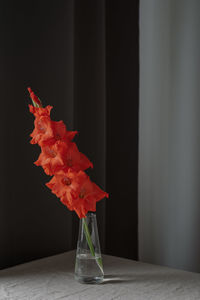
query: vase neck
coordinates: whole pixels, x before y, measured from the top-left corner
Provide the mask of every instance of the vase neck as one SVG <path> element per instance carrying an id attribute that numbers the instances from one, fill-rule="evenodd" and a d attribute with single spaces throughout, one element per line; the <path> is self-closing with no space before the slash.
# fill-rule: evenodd
<path id="1" fill-rule="evenodd" d="M 86 219 L 92 219 L 96 218 L 96 213 L 92 212 L 88 212 L 86 216 Z"/>

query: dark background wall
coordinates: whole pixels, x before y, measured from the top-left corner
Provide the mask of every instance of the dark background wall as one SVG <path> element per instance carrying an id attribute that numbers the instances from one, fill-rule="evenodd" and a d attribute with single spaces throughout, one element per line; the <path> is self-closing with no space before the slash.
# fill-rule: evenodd
<path id="1" fill-rule="evenodd" d="M 73 28 L 73 6 L 71 1 L 60 1 L 54 5 L 47 5 L 47 1 L 0 1 L 0 62 L 1 120 L 1 140 L 0 161 L 1 165 L 0 236 L 0 266 L 5 267 L 35 258 L 60 252 L 71 248 L 71 215 L 48 190 L 44 184 L 51 178 L 44 175 L 41 169 L 32 165 L 39 153 L 39 148 L 29 144 L 29 135 L 33 128 L 33 119 L 28 110 L 28 103 L 30 103 L 26 89 L 29 85 L 33 87 L 45 104 L 51 104 L 56 107 L 52 114 L 57 119 L 64 119 L 71 129 L 73 125 L 73 104 L 72 100 L 73 92 L 72 78 Z"/>
<path id="2" fill-rule="evenodd" d="M 56 120 L 62 119 L 70 129 L 78 129 L 80 133 L 76 141 L 81 149 L 94 163 L 94 169 L 91 173 L 91 178 L 110 193 L 110 199 L 101 201 L 97 206 L 97 211 L 101 243 L 103 252 L 137 259 L 137 166 L 138 128 L 138 2 L 126 1 L 64 1 L 53 3 L 45 1 L 0 1 L 0 57 L 1 127 L 0 134 L 1 138 L 0 159 L 1 168 L 0 183 L 1 192 L 0 209 L 0 268 L 2 268 L 41 257 L 63 252 L 76 247 L 78 219 L 74 212 L 69 212 L 44 185 L 51 178 L 43 174 L 42 169 L 32 165 L 39 153 L 39 148 L 29 144 L 29 135 L 33 128 L 33 119 L 28 110 L 28 95 L 26 91 L 27 86 L 31 86 L 41 99 L 45 105 L 50 104 L 54 106 L 52 117 Z"/>

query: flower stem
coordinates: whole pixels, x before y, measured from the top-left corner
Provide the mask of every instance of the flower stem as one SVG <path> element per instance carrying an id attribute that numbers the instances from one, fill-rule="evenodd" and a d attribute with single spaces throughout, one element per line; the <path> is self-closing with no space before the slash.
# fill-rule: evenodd
<path id="1" fill-rule="evenodd" d="M 104 274 L 102 260 L 101 258 L 96 258 L 95 253 L 95 252 L 91 238 L 89 230 L 87 224 L 85 220 L 85 218 L 83 218 L 83 220 L 84 230 L 87 242 L 91 253 L 94 258 L 95 256 L 95 258 L 100 269 L 103 274 Z"/>

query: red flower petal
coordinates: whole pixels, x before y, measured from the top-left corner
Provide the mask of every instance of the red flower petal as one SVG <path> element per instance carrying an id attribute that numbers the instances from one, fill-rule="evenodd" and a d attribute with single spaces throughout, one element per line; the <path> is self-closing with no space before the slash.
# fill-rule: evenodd
<path id="1" fill-rule="evenodd" d="M 35 163 L 38 167 L 39 166 L 43 167 L 44 170 L 47 175 L 52 175 L 56 172 L 65 167 L 65 165 L 63 159 L 62 152 L 65 151 L 66 153 L 68 147 L 66 143 L 60 141 L 55 144 L 50 146 L 47 145 L 47 146 L 42 147 L 42 151 L 38 159 Z M 62 149 L 64 148 L 65 150 Z"/>
<path id="2" fill-rule="evenodd" d="M 63 158 L 65 162 L 66 167 L 69 168 L 70 168 L 76 171 L 83 170 L 85 170 L 90 167 L 93 168 L 93 165 L 87 157 L 79 151 L 75 143 L 70 143 L 69 146 L 68 151 L 64 153 Z"/>
<path id="3" fill-rule="evenodd" d="M 62 203 L 67 206 L 71 210 L 75 210 L 80 218 L 85 217 L 88 211 L 96 211 L 96 202 L 100 200 L 105 197 L 108 197 L 108 194 L 101 190 L 97 185 L 92 182 L 86 174 L 82 171 L 77 172 L 69 170 L 65 173 L 62 169 L 52 178 L 50 182 L 46 184 L 52 191 L 56 196 L 60 198 Z"/>
<path id="4" fill-rule="evenodd" d="M 46 141 L 52 138 L 54 134 L 52 128 L 51 123 L 51 119 L 47 116 L 43 116 L 36 118 L 35 121 L 34 120 L 35 128 L 31 134 L 32 139 L 30 143 L 32 144 L 36 144 L 37 142 L 40 146 L 41 145 Z"/>
<path id="5" fill-rule="evenodd" d="M 56 122 L 51 120 L 50 117 L 50 112 L 52 108 L 51 106 L 48 106 L 44 108 L 37 108 L 30 105 L 30 111 L 35 115 L 35 119 L 34 124 L 35 124 L 35 128 L 31 134 L 30 136 L 32 137 L 31 144 L 36 144 L 37 142 L 40 146 L 47 145 L 52 145 L 58 141 L 65 141 L 66 143 L 71 142 L 71 141 L 77 133 L 77 131 L 67 131 L 66 127 L 63 122 L 63 121 Z"/>

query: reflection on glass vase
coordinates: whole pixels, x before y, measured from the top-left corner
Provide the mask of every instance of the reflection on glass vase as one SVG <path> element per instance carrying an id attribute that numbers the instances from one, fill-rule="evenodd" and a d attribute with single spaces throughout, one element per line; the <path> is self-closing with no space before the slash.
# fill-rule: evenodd
<path id="1" fill-rule="evenodd" d="M 88 213 L 85 218 L 80 219 L 79 229 L 79 233 L 77 245 L 76 259 L 75 270 L 75 279 L 82 283 L 102 283 L 104 276 L 103 267 L 100 248 L 98 232 L 96 217 L 96 213 Z"/>

